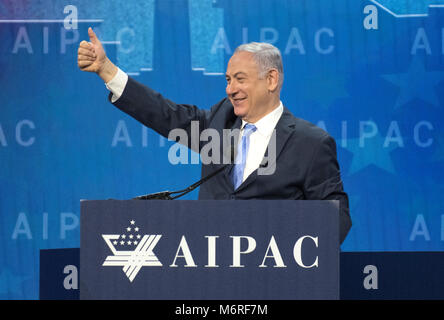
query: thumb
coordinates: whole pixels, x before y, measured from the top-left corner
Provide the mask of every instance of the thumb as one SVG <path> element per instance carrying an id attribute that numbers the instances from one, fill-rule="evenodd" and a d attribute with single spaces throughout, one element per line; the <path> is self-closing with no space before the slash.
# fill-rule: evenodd
<path id="1" fill-rule="evenodd" d="M 100 42 L 96 35 L 92 29 L 93 28 L 89 27 L 88 32 L 88 33 L 90 40 L 93 44 L 99 44 Z"/>

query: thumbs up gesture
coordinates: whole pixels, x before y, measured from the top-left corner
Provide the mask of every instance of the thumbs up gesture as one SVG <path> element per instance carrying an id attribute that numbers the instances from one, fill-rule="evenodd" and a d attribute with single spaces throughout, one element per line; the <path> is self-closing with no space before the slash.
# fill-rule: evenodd
<path id="1" fill-rule="evenodd" d="M 117 68 L 107 57 L 104 49 L 100 41 L 94 32 L 91 27 L 88 30 L 90 42 L 84 41 L 80 42 L 78 50 L 78 65 L 80 70 L 88 72 L 93 72 L 98 74 L 105 82 L 109 82 L 114 76 L 117 72 Z"/>

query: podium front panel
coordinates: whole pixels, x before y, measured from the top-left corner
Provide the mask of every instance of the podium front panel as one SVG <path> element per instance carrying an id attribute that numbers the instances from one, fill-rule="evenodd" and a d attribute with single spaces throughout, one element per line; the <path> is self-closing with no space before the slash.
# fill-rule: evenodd
<path id="1" fill-rule="evenodd" d="M 245 201 L 181 201 L 99 200 L 81 202 L 81 240 L 80 263 L 81 268 L 80 299 L 105 299 L 206 300 L 240 300 L 249 299 L 262 300 L 285 299 L 339 299 L 339 250 L 338 201 L 249 200 Z"/>

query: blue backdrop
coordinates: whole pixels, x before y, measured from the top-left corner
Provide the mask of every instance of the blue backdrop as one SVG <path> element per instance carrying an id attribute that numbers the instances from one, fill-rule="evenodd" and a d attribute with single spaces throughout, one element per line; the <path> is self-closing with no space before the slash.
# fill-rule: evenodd
<path id="1" fill-rule="evenodd" d="M 342 251 L 442 251 L 444 247 L 444 204 L 441 197 L 443 193 L 444 130 L 441 125 L 444 113 L 444 0 L 276 0 L 135 0 L 91 1 L 80 0 L 60 1 L 0 0 L 0 299 L 38 299 L 39 249 L 79 247 L 79 199 L 127 199 L 137 195 L 169 189 L 181 189 L 200 178 L 200 165 L 172 165 L 168 160 L 168 150 L 172 144 L 113 107 L 107 100 L 107 89 L 97 76 L 79 71 L 76 60 L 78 42 L 87 38 L 87 27 L 92 26 L 104 43 L 108 56 L 126 72 L 177 102 L 190 103 L 207 108 L 225 96 L 224 73 L 227 61 L 237 46 L 244 42 L 264 41 L 273 43 L 282 51 L 285 75 L 281 99 L 293 113 L 323 127 L 336 139 L 344 186 L 349 195 L 353 227 L 342 247 Z M 184 199 L 197 199 L 195 190 Z"/>

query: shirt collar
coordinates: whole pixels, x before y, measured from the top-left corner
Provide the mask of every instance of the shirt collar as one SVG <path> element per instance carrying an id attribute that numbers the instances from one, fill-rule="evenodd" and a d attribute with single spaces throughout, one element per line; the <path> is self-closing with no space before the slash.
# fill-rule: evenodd
<path id="1" fill-rule="evenodd" d="M 266 136 L 271 135 L 273 131 L 283 112 L 283 105 L 281 101 L 278 107 L 276 108 L 271 112 L 265 116 L 263 117 L 255 123 L 254 124 L 256 127 L 258 132 L 262 135 Z M 242 131 L 247 122 L 243 120 L 242 119 L 242 126 L 241 124 Z"/>

